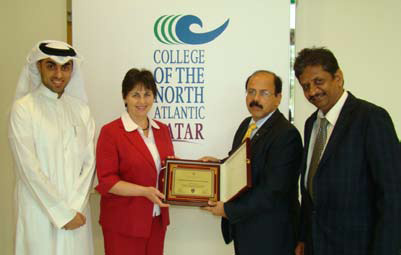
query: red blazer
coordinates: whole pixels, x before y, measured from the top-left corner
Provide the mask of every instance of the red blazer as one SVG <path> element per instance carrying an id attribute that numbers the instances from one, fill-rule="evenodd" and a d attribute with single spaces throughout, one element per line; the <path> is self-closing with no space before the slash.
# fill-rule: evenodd
<path id="1" fill-rule="evenodd" d="M 100 205 L 100 224 L 107 230 L 135 237 L 150 237 L 153 208 L 153 203 L 145 197 L 128 197 L 115 195 L 107 192 L 120 180 L 122 180 L 144 186 L 152 186 L 156 187 L 157 177 L 157 171 L 152 156 L 138 131 L 126 132 L 123 125 L 121 118 L 120 118 L 105 125 L 101 130 L 97 145 L 96 154 L 96 161 L 97 173 L 99 184 L 95 189 L 102 195 Z M 157 146 L 162 164 L 168 156 L 173 156 L 174 152 L 169 130 L 167 126 L 157 121 L 160 129 L 152 128 L 156 145 Z M 166 227 L 169 223 L 169 217 L 168 208 L 161 208 L 162 224 Z M 163 189 L 164 171 L 161 171 L 159 181 L 159 189 Z"/>

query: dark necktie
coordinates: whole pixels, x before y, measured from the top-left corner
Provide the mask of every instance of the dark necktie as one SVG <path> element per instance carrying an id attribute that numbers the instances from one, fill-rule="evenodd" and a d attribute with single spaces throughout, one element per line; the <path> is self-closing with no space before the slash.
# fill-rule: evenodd
<path id="1" fill-rule="evenodd" d="M 308 176 L 307 183 L 308 190 L 313 200 L 313 179 L 316 173 L 321 157 L 325 144 L 327 137 L 327 127 L 329 123 L 326 118 L 321 118 L 319 127 L 314 146 L 310 163 Z"/>

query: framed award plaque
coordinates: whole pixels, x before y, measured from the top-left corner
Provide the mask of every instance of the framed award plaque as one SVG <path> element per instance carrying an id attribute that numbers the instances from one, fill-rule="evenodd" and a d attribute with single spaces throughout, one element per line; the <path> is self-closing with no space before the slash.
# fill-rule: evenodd
<path id="1" fill-rule="evenodd" d="M 228 158 L 221 162 L 209 162 L 190 160 L 166 159 L 166 165 L 164 189 L 165 195 L 165 202 L 171 204 L 193 206 L 206 206 L 209 200 L 214 201 L 229 201 L 233 199 L 241 193 L 251 187 L 251 178 L 250 161 L 248 157 L 249 153 L 249 140 L 247 139 L 240 147 L 231 154 Z"/>

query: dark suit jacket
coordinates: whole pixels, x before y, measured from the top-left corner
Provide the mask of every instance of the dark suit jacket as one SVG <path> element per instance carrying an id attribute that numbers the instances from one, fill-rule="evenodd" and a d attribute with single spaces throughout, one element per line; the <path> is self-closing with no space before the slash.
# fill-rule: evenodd
<path id="1" fill-rule="evenodd" d="M 299 210 L 298 193 L 298 186 L 299 168 L 302 156 L 302 144 L 301 137 L 297 129 L 287 121 L 278 110 L 273 114 L 256 133 L 251 141 L 251 152 L 252 188 L 233 201 L 224 204 L 224 209 L 229 220 L 222 218 L 222 230 L 224 239 L 228 244 L 233 238 L 237 255 L 251 254 L 249 255 L 267 254 L 282 255 L 293 254 L 295 241 L 295 221 Z M 232 148 L 236 148 L 240 145 L 251 118 L 249 117 L 242 122 L 235 135 Z"/>
<path id="2" fill-rule="evenodd" d="M 99 184 L 96 188 L 102 196 L 100 207 L 100 224 L 107 230 L 134 237 L 149 237 L 151 229 L 152 221 L 153 203 L 145 197 L 128 197 L 115 195 L 107 192 L 120 180 L 122 180 L 144 186 L 156 186 L 157 180 L 157 172 L 155 164 L 151 154 L 138 131 L 126 132 L 120 118 L 106 125 L 101 130 L 97 146 L 97 175 L 99 180 Z M 174 156 L 173 147 L 168 127 L 158 121 L 159 129 L 152 128 L 156 145 L 158 149 L 160 158 L 163 162 L 167 156 Z M 167 208 L 161 208 L 162 223 L 166 227 L 169 223 L 169 217 Z M 161 191 L 163 176 L 163 170 L 159 176 L 159 188 Z"/>
<path id="3" fill-rule="evenodd" d="M 314 204 L 304 186 L 307 156 L 313 124 L 317 116 L 317 111 L 305 122 L 305 151 L 303 161 L 301 184 L 302 200 L 301 239 L 306 242 L 306 254 L 323 255 L 400 255 L 401 239 L 401 170 L 400 149 L 395 131 L 390 117 L 385 110 L 368 102 L 355 98 L 350 92 L 327 144 L 314 178 L 313 187 L 315 197 Z"/>

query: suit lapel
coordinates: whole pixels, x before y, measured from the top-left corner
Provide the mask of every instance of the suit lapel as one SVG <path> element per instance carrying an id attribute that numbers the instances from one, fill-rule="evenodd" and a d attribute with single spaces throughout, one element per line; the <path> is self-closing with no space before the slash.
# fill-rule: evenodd
<path id="1" fill-rule="evenodd" d="M 251 153 L 253 156 L 253 148 L 271 128 L 278 119 L 282 117 L 282 116 L 281 112 L 277 109 L 273 114 L 257 131 L 252 138 L 250 142 L 251 149 Z M 242 142 L 242 140 L 248 128 L 251 117 L 247 117 L 249 118 L 245 119 L 240 127 L 236 137 L 235 136 L 233 145 L 234 143 L 233 149 L 237 148 Z"/>
<path id="2" fill-rule="evenodd" d="M 307 152 L 309 150 L 310 142 L 311 135 L 314 123 L 317 117 L 317 110 L 311 117 L 308 121 L 306 125 L 305 126 L 305 132 L 304 130 L 305 138 L 304 136 L 305 142 L 305 151 Z M 304 155 L 307 156 L 307 154 Z"/>
<path id="3" fill-rule="evenodd" d="M 281 112 L 277 109 L 272 115 L 258 130 L 254 135 L 251 141 L 251 146 L 257 143 L 270 129 L 278 119 L 282 116 Z"/>
<path id="4" fill-rule="evenodd" d="M 242 144 L 242 140 L 248 128 L 251 117 L 249 117 L 245 119 L 241 124 L 238 131 L 235 136 L 234 139 L 232 150 L 233 151 L 237 148 Z"/>
<path id="5" fill-rule="evenodd" d="M 305 179 L 305 175 L 307 168 L 307 164 L 308 154 L 311 140 L 311 135 L 314 123 L 317 117 L 317 113 L 318 111 L 312 114 L 312 115 L 307 121 L 305 126 L 304 135 L 304 142 L 305 146 L 303 156 L 302 166 L 304 166 L 301 169 L 301 186 L 304 187 Z"/>
<path id="6" fill-rule="evenodd" d="M 341 111 L 332 133 L 327 144 L 321 159 L 317 173 L 319 173 L 320 169 L 332 154 L 335 149 L 338 148 L 338 144 L 341 139 L 345 133 L 349 129 L 347 128 L 351 122 L 352 114 L 351 114 L 354 109 L 356 105 L 357 100 L 352 94 L 348 92 L 348 97 Z"/>
<path id="7" fill-rule="evenodd" d="M 142 138 L 138 130 L 137 130 L 130 132 L 125 131 L 121 121 L 121 127 L 123 130 L 124 134 L 128 140 L 139 152 L 143 157 L 155 170 L 156 172 L 156 167 L 152 156 L 150 152 Z"/>
<path id="8" fill-rule="evenodd" d="M 168 156 L 172 156 L 174 155 L 169 155 L 168 147 L 164 144 L 163 145 L 163 141 L 167 141 L 168 138 L 164 138 L 161 129 L 157 129 L 156 128 L 152 129 L 155 141 L 156 146 L 159 153 L 161 164 L 163 164 L 163 159 L 164 159 Z"/>
<path id="9" fill-rule="evenodd" d="M 265 145 L 269 140 L 270 143 L 271 139 L 266 139 L 268 132 L 270 132 L 274 126 L 274 125 L 282 116 L 281 112 L 277 109 L 273 114 L 258 130 L 254 135 L 252 139 L 250 144 L 251 146 L 251 153 L 253 157 L 257 150 L 255 149 L 254 149 L 261 140 Z"/>

